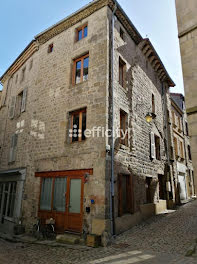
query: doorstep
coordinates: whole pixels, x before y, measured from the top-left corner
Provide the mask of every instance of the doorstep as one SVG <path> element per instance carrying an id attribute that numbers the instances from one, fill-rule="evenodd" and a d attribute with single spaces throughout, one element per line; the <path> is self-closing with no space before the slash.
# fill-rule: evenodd
<path id="1" fill-rule="evenodd" d="M 7 241 L 15 243 L 23 243 L 32 244 L 43 245 L 53 247 L 65 247 L 71 249 L 81 250 L 85 251 L 90 250 L 90 248 L 84 245 L 78 244 L 73 244 L 59 243 L 58 241 L 54 240 L 39 240 L 35 238 L 30 235 L 25 234 L 23 235 L 13 235 L 4 233 L 0 233 L 0 238 Z"/>

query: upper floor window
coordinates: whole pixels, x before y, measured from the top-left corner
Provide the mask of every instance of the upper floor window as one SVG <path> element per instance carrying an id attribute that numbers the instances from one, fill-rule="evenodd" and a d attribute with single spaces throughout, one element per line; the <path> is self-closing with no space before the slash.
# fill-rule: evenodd
<path id="1" fill-rule="evenodd" d="M 155 135 L 155 145 L 156 159 L 159 160 L 161 159 L 160 148 L 160 137 L 159 137 Z"/>
<path id="2" fill-rule="evenodd" d="M 186 136 L 189 136 L 188 124 L 189 123 L 185 122 L 185 128 L 186 132 L 185 130 Z"/>
<path id="3" fill-rule="evenodd" d="M 13 134 L 11 139 L 11 143 L 9 155 L 9 161 L 10 163 L 15 161 L 16 157 L 16 151 L 18 138 L 18 134 Z"/>
<path id="4" fill-rule="evenodd" d="M 16 104 L 18 115 L 20 115 L 20 113 L 25 112 L 26 104 L 27 88 L 25 88 L 22 92 L 18 94 L 17 99 L 16 97 L 17 103 L 16 101 L 17 105 Z"/>
<path id="5" fill-rule="evenodd" d="M 180 141 L 180 156 L 183 160 L 184 158 L 184 150 L 183 143 L 184 142 Z"/>
<path id="6" fill-rule="evenodd" d="M 85 140 L 86 120 L 86 109 L 87 108 L 76 111 L 70 113 L 71 119 L 71 130 L 72 134 L 69 136 L 72 136 L 72 138 L 71 142 L 80 141 Z"/>
<path id="7" fill-rule="evenodd" d="M 155 97 L 153 93 L 152 96 L 152 113 L 155 114 Z"/>
<path id="8" fill-rule="evenodd" d="M 178 142 L 176 137 L 175 136 L 173 140 L 174 142 L 175 154 L 177 158 L 178 155 Z"/>
<path id="9" fill-rule="evenodd" d="M 79 27 L 76 31 L 76 41 L 78 41 L 86 37 L 87 37 L 88 33 L 88 25 L 86 24 L 81 27 Z"/>
<path id="10" fill-rule="evenodd" d="M 12 96 L 11 99 L 9 109 L 9 118 L 12 119 L 14 118 L 16 112 L 17 112 L 19 116 L 21 114 L 19 113 L 25 112 L 26 106 L 27 90 L 27 89 L 26 87 L 23 91 L 16 96 Z"/>
<path id="11" fill-rule="evenodd" d="M 84 81 L 88 80 L 88 76 L 89 60 L 89 54 L 86 54 L 86 55 L 79 58 L 74 61 L 73 79 L 73 84 L 77 84 Z"/>
<path id="12" fill-rule="evenodd" d="M 188 147 L 188 154 L 189 160 L 192 160 L 191 152 L 191 148 L 189 144 Z"/>
<path id="13" fill-rule="evenodd" d="M 155 135 L 152 131 L 150 135 L 151 145 L 151 158 L 154 159 L 160 160 L 161 159 L 160 146 L 160 137 L 156 135 Z"/>
<path id="14" fill-rule="evenodd" d="M 120 143 L 127 146 L 128 144 L 128 130 L 127 132 L 128 128 L 128 117 L 127 113 L 122 110 L 120 110 L 120 139 L 121 137 Z"/>
<path id="15" fill-rule="evenodd" d="M 182 118 L 180 117 L 178 117 L 178 129 L 180 133 L 182 130 Z"/>
<path id="16" fill-rule="evenodd" d="M 52 53 L 54 48 L 54 46 L 52 42 L 48 47 L 48 53 Z"/>
<path id="17" fill-rule="evenodd" d="M 124 41 L 124 32 L 120 26 L 120 36 Z"/>
<path id="18" fill-rule="evenodd" d="M 120 57 L 119 59 L 119 84 L 123 87 L 125 88 L 125 82 L 126 68 L 126 64 Z"/>

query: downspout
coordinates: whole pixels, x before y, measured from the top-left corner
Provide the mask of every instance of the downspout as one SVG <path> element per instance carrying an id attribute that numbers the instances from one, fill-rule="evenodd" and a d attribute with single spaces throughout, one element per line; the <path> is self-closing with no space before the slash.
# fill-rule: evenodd
<path id="1" fill-rule="evenodd" d="M 165 122 L 164 120 L 165 128 L 166 142 L 167 154 L 166 152 L 167 156 L 167 162 L 169 170 L 167 177 L 167 181 L 170 181 L 171 183 L 171 187 L 172 189 L 173 188 L 172 183 L 173 185 L 172 178 L 170 167 L 171 163 L 170 162 L 170 153 L 171 149 L 169 149 L 169 126 L 167 116 L 167 110 L 166 95 L 166 91 L 164 92 L 165 89 L 164 84 L 162 81 L 162 94 L 164 102 L 164 114 Z M 169 200 L 169 191 L 167 194 L 167 200 Z M 173 191 L 171 188 L 172 193 Z"/>
<path id="2" fill-rule="evenodd" d="M 110 191 L 110 211 L 111 229 L 111 233 L 113 237 L 115 234 L 115 224 L 114 205 L 114 31 L 115 17 L 115 13 L 117 9 L 117 4 L 115 1 L 115 6 L 112 15 L 112 22 L 111 27 L 112 25 L 111 36 L 111 172 Z"/>

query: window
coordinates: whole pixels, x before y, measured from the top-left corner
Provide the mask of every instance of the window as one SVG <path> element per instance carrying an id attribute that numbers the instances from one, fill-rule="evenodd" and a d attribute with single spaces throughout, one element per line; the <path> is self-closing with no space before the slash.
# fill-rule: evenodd
<path id="1" fill-rule="evenodd" d="M 124 32 L 120 26 L 120 36 L 124 41 Z"/>
<path id="2" fill-rule="evenodd" d="M 155 159 L 159 160 L 161 159 L 160 150 L 160 137 L 156 135 L 152 132 L 150 134 L 151 148 L 150 153 L 151 151 L 151 159 Z"/>
<path id="3" fill-rule="evenodd" d="M 174 137 L 174 145 L 176 158 L 178 155 L 178 144 L 177 139 L 178 138 Z"/>
<path id="4" fill-rule="evenodd" d="M 173 146 L 171 146 L 170 149 L 170 158 L 173 162 L 174 160 L 174 155 L 173 150 Z"/>
<path id="5" fill-rule="evenodd" d="M 155 147 L 156 159 L 159 160 L 161 159 L 160 150 L 160 137 L 159 137 L 155 135 Z"/>
<path id="6" fill-rule="evenodd" d="M 184 152 L 183 143 L 184 142 L 180 141 L 180 157 L 184 159 Z"/>
<path id="7" fill-rule="evenodd" d="M 87 37 L 88 33 L 88 25 L 86 24 L 76 30 L 76 41 L 78 41 L 86 37 Z"/>
<path id="8" fill-rule="evenodd" d="M 175 113 L 176 112 L 172 111 L 172 120 L 174 126 L 175 124 Z"/>
<path id="9" fill-rule="evenodd" d="M 128 128 L 128 117 L 127 113 L 126 113 L 122 110 L 120 110 L 120 143 L 127 146 L 128 144 L 128 130 L 127 132 Z"/>
<path id="10" fill-rule="evenodd" d="M 75 60 L 74 63 L 73 80 L 73 84 L 77 84 L 84 81 L 88 80 L 88 76 L 89 60 L 89 54 L 86 55 Z"/>
<path id="11" fill-rule="evenodd" d="M 12 95 L 10 104 L 9 109 L 9 118 L 12 119 L 14 118 L 15 111 L 16 101 L 16 96 L 13 96 Z"/>
<path id="12" fill-rule="evenodd" d="M 48 53 L 52 53 L 53 51 L 53 49 L 54 47 L 52 42 L 48 47 Z"/>
<path id="13" fill-rule="evenodd" d="M 70 112 L 71 118 L 71 124 L 72 138 L 71 142 L 73 142 L 85 140 L 86 121 L 86 109 L 82 109 L 82 110 L 75 111 L 71 113 Z"/>
<path id="14" fill-rule="evenodd" d="M 188 154 L 189 160 L 192 160 L 191 152 L 191 148 L 188 144 Z"/>
<path id="15" fill-rule="evenodd" d="M 189 136 L 188 124 L 189 123 L 185 122 L 185 131 L 186 129 L 185 133 L 186 131 L 186 136 Z"/>
<path id="16" fill-rule="evenodd" d="M 180 117 L 178 117 L 178 128 L 181 133 L 182 130 L 182 118 Z"/>
<path id="17" fill-rule="evenodd" d="M 18 134 L 13 134 L 11 140 L 11 144 L 9 156 L 9 161 L 10 163 L 15 161 L 16 157 L 16 151 L 18 138 Z"/>
<path id="18" fill-rule="evenodd" d="M 27 88 L 26 88 L 20 93 L 19 93 L 16 100 L 17 100 L 16 104 L 17 104 L 16 108 L 17 107 L 16 111 L 17 110 L 18 115 L 20 115 L 20 113 L 25 112 L 26 104 Z"/>
<path id="19" fill-rule="evenodd" d="M 16 192 L 17 182 L 0 182 L 0 205 L 1 219 L 2 217 L 1 221 L 3 221 L 3 218 L 6 217 L 11 217 L 11 219 L 14 215 L 15 201 L 16 196 Z"/>
<path id="20" fill-rule="evenodd" d="M 43 211 L 49 211 L 53 210 L 59 212 L 65 212 L 66 207 L 65 209 L 66 198 L 65 194 L 66 194 L 67 183 L 67 179 L 62 177 L 63 178 L 56 177 L 54 178 L 42 178 L 41 192 L 40 197 L 40 210 Z"/>
<path id="21" fill-rule="evenodd" d="M 15 84 L 17 84 L 18 79 L 18 75 L 17 73 L 15 80 Z"/>
<path id="22" fill-rule="evenodd" d="M 52 190 L 52 178 L 43 178 L 42 181 L 42 185 L 40 201 L 40 210 L 51 210 L 51 206 Z"/>
<path id="23" fill-rule="evenodd" d="M 119 84 L 123 87 L 125 88 L 125 82 L 126 68 L 126 64 L 120 57 L 119 59 Z"/>
<path id="24" fill-rule="evenodd" d="M 122 215 L 130 213 L 130 214 L 133 213 L 133 193 L 131 180 L 131 176 L 129 175 L 118 175 L 118 216 L 121 217 Z"/>
<path id="25" fill-rule="evenodd" d="M 153 93 L 152 96 L 152 113 L 155 114 L 155 97 Z"/>

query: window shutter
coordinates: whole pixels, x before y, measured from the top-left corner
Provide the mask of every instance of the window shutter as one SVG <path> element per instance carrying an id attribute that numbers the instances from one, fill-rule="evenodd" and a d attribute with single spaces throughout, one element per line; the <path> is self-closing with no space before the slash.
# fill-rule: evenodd
<path id="1" fill-rule="evenodd" d="M 26 107 L 26 103 L 27 93 L 27 89 L 26 87 L 23 91 L 23 94 L 21 108 L 21 112 L 24 112 Z"/>
<path id="2" fill-rule="evenodd" d="M 16 102 L 16 98 L 17 97 L 13 96 L 11 98 L 11 103 L 9 111 L 9 118 L 12 119 L 14 118 L 15 108 Z"/>
<path id="3" fill-rule="evenodd" d="M 12 136 L 11 143 L 9 158 L 9 162 L 11 162 L 15 161 L 16 155 L 16 150 L 18 138 L 18 136 L 19 135 L 15 134 Z"/>
<path id="4" fill-rule="evenodd" d="M 151 145 L 151 158 L 154 159 L 156 158 L 155 143 L 155 136 L 153 132 L 150 133 Z"/>

